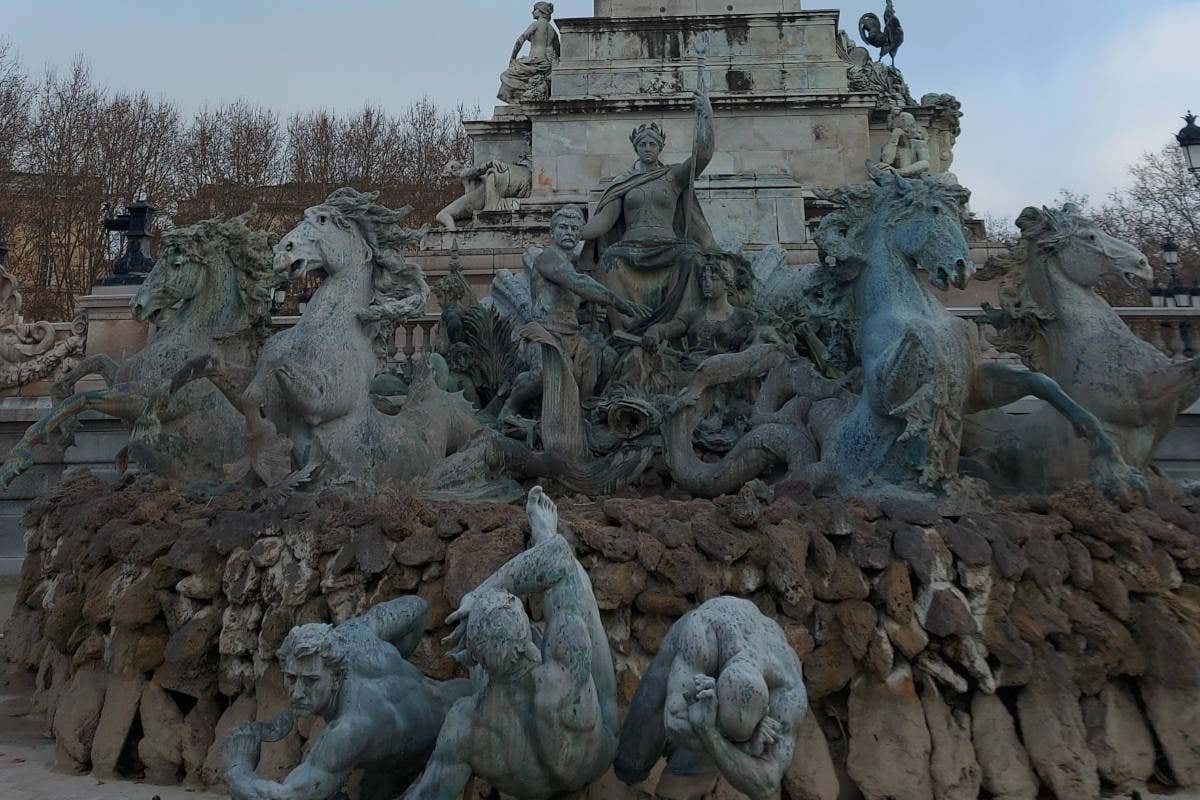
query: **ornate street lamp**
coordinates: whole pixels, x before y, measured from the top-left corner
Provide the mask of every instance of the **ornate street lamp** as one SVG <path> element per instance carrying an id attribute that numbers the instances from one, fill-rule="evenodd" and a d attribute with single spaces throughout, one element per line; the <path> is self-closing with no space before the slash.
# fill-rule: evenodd
<path id="1" fill-rule="evenodd" d="M 1175 306 L 1182 308 L 1191 306 L 1191 291 L 1181 283 L 1178 276 L 1179 254 L 1179 247 L 1172 239 L 1168 239 L 1162 246 L 1162 254 L 1163 260 L 1170 273 L 1170 283 L 1167 294 L 1174 302 Z"/>
<path id="2" fill-rule="evenodd" d="M 127 206 L 125 213 L 104 220 L 103 225 L 106 230 L 121 234 L 124 239 L 124 253 L 113 263 L 112 276 L 98 282 L 103 285 L 136 285 L 142 282 L 155 265 L 155 260 L 148 255 L 148 241 L 152 235 L 151 228 L 157 210 L 142 198 Z"/>
<path id="3" fill-rule="evenodd" d="M 1197 117 L 1189 111 L 1184 118 L 1186 125 L 1176 136 L 1180 146 L 1183 150 L 1187 161 L 1189 170 L 1200 177 L 1200 126 L 1196 125 Z"/>

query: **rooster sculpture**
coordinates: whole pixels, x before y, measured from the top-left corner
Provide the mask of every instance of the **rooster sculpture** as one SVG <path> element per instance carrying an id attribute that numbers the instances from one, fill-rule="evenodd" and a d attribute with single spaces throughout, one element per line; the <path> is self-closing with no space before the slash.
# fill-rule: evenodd
<path id="1" fill-rule="evenodd" d="M 870 13 L 864 14 L 860 19 L 859 28 L 860 36 L 868 45 L 880 48 L 879 61 L 883 60 L 884 56 L 891 56 L 892 66 L 895 66 L 895 57 L 904 41 L 904 32 L 899 19 L 895 13 L 894 5 L 892 0 L 887 0 L 882 23 L 877 15 Z"/>

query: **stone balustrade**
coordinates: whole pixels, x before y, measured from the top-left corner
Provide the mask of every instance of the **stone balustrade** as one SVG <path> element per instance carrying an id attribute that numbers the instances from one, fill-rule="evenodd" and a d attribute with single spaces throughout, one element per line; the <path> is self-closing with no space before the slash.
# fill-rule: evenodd
<path id="1" fill-rule="evenodd" d="M 1174 308 L 1120 307 L 1115 310 L 1132 330 L 1175 361 L 1200 356 L 1200 308 Z M 952 312 L 961 317 L 978 321 L 983 318 L 984 312 L 978 308 L 951 308 Z"/>
<path id="2" fill-rule="evenodd" d="M 1123 307 L 1115 309 L 1132 330 L 1170 357 L 1177 360 L 1200 356 L 1200 308 L 1169 308 Z M 438 315 L 426 314 L 408 321 L 397 328 L 397 359 L 406 360 L 434 349 L 440 337 L 440 319 Z M 953 313 L 965 319 L 982 320 L 984 313 L 981 308 L 950 308 Z M 299 319 L 294 316 L 280 316 L 273 319 L 274 326 L 278 329 L 289 327 Z"/>

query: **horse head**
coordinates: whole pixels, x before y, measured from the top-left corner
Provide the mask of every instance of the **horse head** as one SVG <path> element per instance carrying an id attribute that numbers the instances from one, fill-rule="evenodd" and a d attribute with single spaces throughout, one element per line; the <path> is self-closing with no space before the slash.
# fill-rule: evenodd
<path id="1" fill-rule="evenodd" d="M 442 178 L 448 180 L 460 180 L 465 167 L 463 162 L 457 159 L 451 158 L 445 165 L 441 173 Z"/>
<path id="2" fill-rule="evenodd" d="M 412 212 L 411 206 L 395 210 L 376 203 L 377 193 L 362 193 L 350 188 L 336 190 L 321 204 L 307 210 L 301 222 L 279 242 L 275 249 L 275 267 L 290 280 L 312 273 L 322 278 L 315 301 L 322 297 L 336 304 L 348 302 L 347 309 L 365 325 L 373 325 L 373 333 L 386 335 L 388 325 L 373 324 L 384 321 L 392 326 L 402 318 L 421 311 L 428 300 L 429 290 L 419 266 L 406 261 L 402 251 L 418 242 L 429 229 L 412 230 L 401 227 L 399 223 Z"/>
<path id="3" fill-rule="evenodd" d="M 882 215 L 891 246 L 913 265 L 928 272 L 930 283 L 937 289 L 944 290 L 950 287 L 964 288 L 976 270 L 962 227 L 962 212 L 971 195 L 968 190 L 935 178 L 905 178 L 874 163 L 869 163 L 868 168 L 872 178 L 883 194 L 876 210 Z"/>
<path id="4" fill-rule="evenodd" d="M 268 318 L 271 293 L 277 281 L 271 266 L 270 233 L 253 230 L 246 225 L 248 215 L 228 220 L 213 219 L 167 233 L 157 262 L 131 302 L 133 318 L 165 328 L 189 319 L 230 327 L 257 325 Z"/>
<path id="5" fill-rule="evenodd" d="M 1018 218 L 1017 225 L 1021 231 L 1028 258 L 1038 257 L 1075 284 L 1090 289 L 1106 277 L 1118 277 L 1131 286 L 1136 286 L 1138 280 L 1152 282 L 1153 272 L 1146 257 L 1133 245 L 1103 232 L 1073 204 L 1067 204 L 1061 209 L 1027 207 Z"/>

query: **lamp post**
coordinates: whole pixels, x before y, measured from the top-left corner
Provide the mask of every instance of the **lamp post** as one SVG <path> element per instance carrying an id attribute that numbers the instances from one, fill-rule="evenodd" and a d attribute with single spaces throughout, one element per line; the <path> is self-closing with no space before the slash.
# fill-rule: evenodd
<path id="1" fill-rule="evenodd" d="M 1189 111 L 1184 118 L 1187 125 L 1177 134 L 1176 138 L 1184 152 L 1190 172 L 1200 178 L 1200 126 L 1196 125 L 1197 116 Z"/>
<path id="2" fill-rule="evenodd" d="M 0 270 L 4 270 L 7 266 L 8 247 L 7 240 L 7 234 L 4 226 L 0 223 Z"/>

